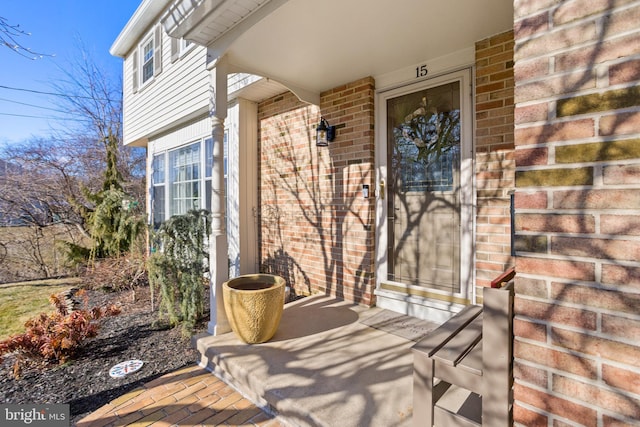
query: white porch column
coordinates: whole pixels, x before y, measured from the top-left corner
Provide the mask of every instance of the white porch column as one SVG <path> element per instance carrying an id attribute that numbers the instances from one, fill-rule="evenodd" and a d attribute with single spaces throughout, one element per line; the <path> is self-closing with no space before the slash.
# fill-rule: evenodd
<path id="1" fill-rule="evenodd" d="M 228 68 L 225 56 L 221 58 L 209 59 L 207 66 L 210 73 L 210 114 L 212 125 L 213 153 L 211 206 L 212 228 L 209 245 L 209 259 L 211 276 L 210 289 L 210 321 L 208 325 L 208 332 L 213 335 L 218 335 L 231 331 L 224 309 L 222 291 L 222 285 L 228 278 L 228 246 L 226 229 L 224 171 L 224 122 L 227 115 L 227 82 Z"/>

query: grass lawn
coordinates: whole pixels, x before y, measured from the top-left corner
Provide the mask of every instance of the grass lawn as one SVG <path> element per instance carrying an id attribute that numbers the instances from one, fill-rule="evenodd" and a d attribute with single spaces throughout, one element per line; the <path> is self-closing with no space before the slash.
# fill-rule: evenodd
<path id="1" fill-rule="evenodd" d="M 24 331 L 24 323 L 29 319 L 42 312 L 50 312 L 54 309 L 49 302 L 49 296 L 67 289 L 75 285 L 78 281 L 72 278 L 68 279 L 42 280 L 16 283 L 0 284 L 0 340 L 7 338 L 10 335 Z"/>

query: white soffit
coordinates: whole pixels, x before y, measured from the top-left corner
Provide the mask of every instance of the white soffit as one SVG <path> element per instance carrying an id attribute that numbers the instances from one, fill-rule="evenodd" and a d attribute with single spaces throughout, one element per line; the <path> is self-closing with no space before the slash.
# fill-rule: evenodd
<path id="1" fill-rule="evenodd" d="M 226 43 L 220 39 L 233 40 L 234 36 L 241 33 L 288 0 L 175 0 L 161 18 L 161 22 L 167 33 L 173 38 L 184 38 L 205 46 Z"/>
<path id="2" fill-rule="evenodd" d="M 226 54 L 233 71 L 252 73 L 281 82 L 306 100 L 318 99 L 317 95 L 321 92 L 363 77 L 383 75 L 399 69 L 417 65 L 473 46 L 475 42 L 513 28 L 513 0 L 460 0 L 447 2 L 431 0 L 325 0 L 319 1 L 310 0 L 178 0 L 174 5 L 182 5 L 182 18 L 172 21 L 167 19 L 173 8 L 164 16 L 165 28 L 172 35 L 178 34 L 209 47 L 214 56 Z"/>

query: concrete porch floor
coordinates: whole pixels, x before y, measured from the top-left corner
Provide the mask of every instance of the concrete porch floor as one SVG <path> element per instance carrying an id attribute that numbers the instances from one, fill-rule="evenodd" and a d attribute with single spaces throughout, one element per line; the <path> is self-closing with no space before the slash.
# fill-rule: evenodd
<path id="1" fill-rule="evenodd" d="M 325 296 L 311 296 L 286 305 L 279 328 L 273 339 L 266 343 L 250 345 L 243 343 L 232 332 L 218 336 L 204 335 L 194 337 L 194 342 L 201 355 L 200 364 L 233 385 L 254 402 L 276 413 L 280 419 L 293 426 L 388 427 L 410 426 L 412 415 L 412 389 L 413 357 L 410 349 L 420 337 L 437 326 L 437 324 L 395 314 L 379 308 L 366 308 Z"/>

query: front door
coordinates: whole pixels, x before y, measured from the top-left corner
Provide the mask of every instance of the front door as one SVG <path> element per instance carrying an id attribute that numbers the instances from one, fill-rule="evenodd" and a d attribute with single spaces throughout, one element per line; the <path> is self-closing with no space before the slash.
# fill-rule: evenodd
<path id="1" fill-rule="evenodd" d="M 385 270 L 378 287 L 379 299 L 393 293 L 406 302 L 422 305 L 427 313 L 430 308 L 452 310 L 452 304 L 463 305 L 470 301 L 470 256 L 468 231 L 472 229 L 466 223 L 470 217 L 472 185 L 470 169 L 471 149 L 469 126 L 465 126 L 468 119 L 468 71 L 404 87 L 382 95 L 381 106 L 384 111 L 384 130 L 380 133 L 379 149 L 386 152 L 379 169 L 381 187 L 379 205 L 384 214 L 385 221 L 380 229 L 379 243 L 385 242 Z M 401 311 L 415 312 L 410 307 Z M 434 318 L 440 316 L 420 316 Z"/>

